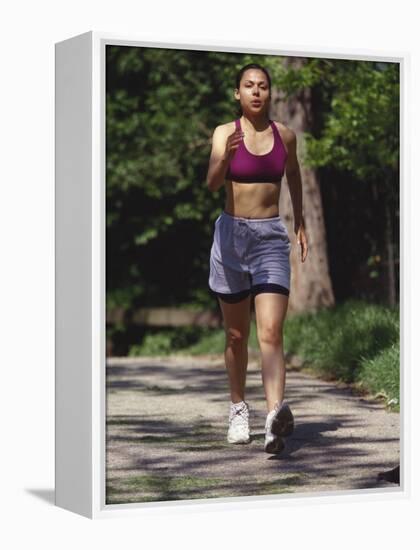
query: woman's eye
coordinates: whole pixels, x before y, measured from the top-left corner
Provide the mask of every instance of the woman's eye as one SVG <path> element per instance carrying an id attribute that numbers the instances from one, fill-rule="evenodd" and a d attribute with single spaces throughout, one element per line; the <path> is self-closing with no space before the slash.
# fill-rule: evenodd
<path id="1" fill-rule="evenodd" d="M 261 90 L 267 90 L 267 88 L 268 87 L 264 86 L 259 88 L 263 89 Z M 251 88 L 253 86 L 249 84 L 246 85 L 247 88 Z"/>

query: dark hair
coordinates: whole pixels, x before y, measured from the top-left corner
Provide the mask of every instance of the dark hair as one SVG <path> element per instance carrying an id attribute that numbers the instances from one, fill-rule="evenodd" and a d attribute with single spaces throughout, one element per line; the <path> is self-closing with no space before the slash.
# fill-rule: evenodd
<path id="1" fill-rule="evenodd" d="M 240 83 L 243 75 L 246 70 L 253 68 L 260 70 L 266 75 L 268 82 L 270 92 L 271 94 L 271 78 L 268 72 L 264 67 L 257 63 L 251 63 L 242 67 L 238 72 L 236 76 L 236 87 L 239 91 L 240 85 Z M 237 107 L 237 116 L 242 116 L 242 110 L 239 102 L 239 104 Z"/>

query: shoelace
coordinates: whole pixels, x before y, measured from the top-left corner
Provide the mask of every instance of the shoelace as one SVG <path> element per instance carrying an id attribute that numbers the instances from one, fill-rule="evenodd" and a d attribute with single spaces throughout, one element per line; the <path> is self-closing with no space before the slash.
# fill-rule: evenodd
<path id="1" fill-rule="evenodd" d="M 230 417 L 230 423 L 234 422 L 235 420 L 235 423 L 240 423 L 245 425 L 248 424 L 249 416 L 248 406 L 244 405 L 240 408 L 236 409 L 232 407 L 231 406 Z"/>

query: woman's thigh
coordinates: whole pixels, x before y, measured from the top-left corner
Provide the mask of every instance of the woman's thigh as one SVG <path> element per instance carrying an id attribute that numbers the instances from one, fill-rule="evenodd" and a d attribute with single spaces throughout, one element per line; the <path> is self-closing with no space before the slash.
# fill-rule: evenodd
<path id="1" fill-rule="evenodd" d="M 228 337 L 234 340 L 243 338 L 247 339 L 249 335 L 251 311 L 251 295 L 248 295 L 247 297 L 236 303 L 228 303 L 219 298 L 218 299 L 223 316 L 224 326 L 227 337 Z"/>
<path id="2" fill-rule="evenodd" d="M 287 311 L 289 299 L 287 295 L 276 293 L 260 293 L 256 295 L 254 300 L 258 339 L 266 341 L 276 341 L 281 338 L 282 334 L 283 326 Z"/>

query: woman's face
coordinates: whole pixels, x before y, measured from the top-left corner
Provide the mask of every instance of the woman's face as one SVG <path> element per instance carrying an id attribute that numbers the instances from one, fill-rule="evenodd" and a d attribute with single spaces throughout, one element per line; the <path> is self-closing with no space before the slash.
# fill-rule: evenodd
<path id="1" fill-rule="evenodd" d="M 270 92 L 268 80 L 264 72 L 259 69 L 248 69 L 243 74 L 240 83 L 240 87 L 238 92 L 235 92 L 235 98 L 239 100 L 243 111 L 244 112 L 256 114 L 261 113 L 268 110 L 270 99 Z"/>

